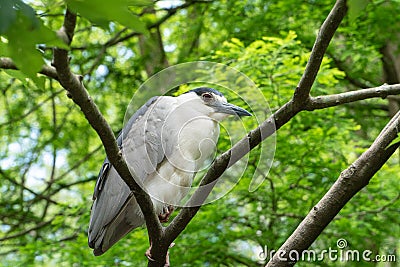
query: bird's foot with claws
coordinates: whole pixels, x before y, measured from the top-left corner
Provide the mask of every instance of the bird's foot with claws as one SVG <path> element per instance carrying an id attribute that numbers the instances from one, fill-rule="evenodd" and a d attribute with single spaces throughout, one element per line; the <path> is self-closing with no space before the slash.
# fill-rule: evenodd
<path id="1" fill-rule="evenodd" d="M 146 250 L 145 255 L 148 259 L 148 260 L 152 261 L 156 261 L 152 258 L 151 253 L 152 244 L 150 244 L 150 247 Z M 164 267 L 170 267 L 169 254 L 169 252 L 167 251 Z M 169 247 L 170 248 L 172 248 L 175 244 L 176 243 L 171 243 Z"/>
<path id="2" fill-rule="evenodd" d="M 166 205 L 168 206 L 164 206 L 163 209 L 162 213 L 158 215 L 159 221 L 162 223 L 168 222 L 169 219 L 174 210 L 174 207 L 170 205 Z"/>

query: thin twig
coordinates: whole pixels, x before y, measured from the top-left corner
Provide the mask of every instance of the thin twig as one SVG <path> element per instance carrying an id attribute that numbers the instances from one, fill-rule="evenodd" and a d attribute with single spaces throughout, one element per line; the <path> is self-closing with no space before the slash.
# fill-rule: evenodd
<path id="1" fill-rule="evenodd" d="M 31 189 L 27 187 L 23 184 L 18 182 L 7 175 L 6 174 L 3 170 L 0 169 L 0 175 L 5 179 L 17 186 L 22 188 L 22 189 L 27 191 L 32 194 L 36 197 L 40 199 L 46 200 L 48 202 L 53 204 L 58 205 L 58 203 L 50 198 L 50 196 L 46 196 L 36 192 Z"/>
<path id="2" fill-rule="evenodd" d="M 3 241 L 19 237 L 24 235 L 32 231 L 38 230 L 39 229 L 49 224 L 54 220 L 52 218 L 51 220 L 45 221 L 43 221 L 37 224 L 33 227 L 11 235 L 5 236 L 1 238 L 0 237 L 0 242 L 4 242 Z"/>
<path id="3" fill-rule="evenodd" d="M 335 106 L 344 104 L 376 97 L 385 98 L 391 95 L 396 95 L 400 94 L 400 84 L 389 85 L 385 84 L 384 85 L 377 87 L 358 90 L 346 92 L 343 93 L 324 96 L 312 97 L 304 109 L 311 111 L 317 109 L 321 109 Z"/>
<path id="4" fill-rule="evenodd" d="M 189 7 L 194 4 L 199 3 L 212 3 L 212 1 L 206 1 L 197 0 L 193 1 L 189 1 L 179 6 L 167 9 L 166 8 L 167 14 L 162 17 L 157 21 L 150 25 L 148 27 L 149 30 L 155 28 L 159 27 L 159 26 L 175 14 L 180 10 Z M 127 40 L 135 36 L 141 35 L 140 34 L 140 33 L 133 31 L 120 38 L 116 39 L 111 45 L 113 45 Z"/>
<path id="5" fill-rule="evenodd" d="M 19 121 L 25 118 L 41 107 L 47 102 L 51 100 L 56 96 L 65 90 L 61 89 L 57 91 L 52 93 L 51 95 L 38 104 L 33 107 L 25 113 L 17 117 L 14 117 L 10 120 L 2 123 L 1 122 L 0 127 L 6 126 L 4 125 L 14 124 Z"/>

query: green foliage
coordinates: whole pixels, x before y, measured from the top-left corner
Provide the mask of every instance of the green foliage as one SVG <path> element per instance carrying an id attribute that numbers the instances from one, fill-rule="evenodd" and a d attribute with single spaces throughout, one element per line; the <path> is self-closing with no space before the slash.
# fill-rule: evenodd
<path id="1" fill-rule="evenodd" d="M 54 34 L 61 27 L 65 10 L 64 2 L 47 0 L 23 2 L 19 0 L 1 0 L 0 5 L 0 57 L 11 57 L 20 70 L 0 70 L 0 215 L 0 266 L 145 266 L 146 259 L 143 255 L 148 246 L 146 229 L 136 229 L 101 257 L 94 257 L 87 245 L 87 229 L 94 183 L 105 154 L 99 139 L 84 117 L 57 82 L 37 73 L 44 63 L 50 65 L 53 47 L 66 47 Z M 133 33 L 150 32 L 145 36 L 164 49 L 169 65 L 201 59 L 224 63 L 244 73 L 254 81 L 274 111 L 290 99 L 304 70 L 318 29 L 332 6 L 332 1 L 263 1 L 259 0 L 237 1 L 225 0 L 194 4 L 170 14 L 163 0 L 156 3 L 145 0 L 89 1 L 67 0 L 67 4 L 80 15 L 72 44 L 69 48 L 72 71 L 83 75 L 86 88 L 116 133 L 120 130 L 126 109 L 133 94 L 147 78 L 145 52 L 155 57 L 153 51 L 143 51 L 142 40 Z M 317 111 L 300 113 L 277 132 L 276 152 L 271 170 L 260 167 L 259 150 L 251 151 L 246 171 L 238 184 L 224 197 L 203 207 L 176 241 L 177 245 L 169 250 L 172 266 L 260 266 L 259 253 L 263 247 L 277 250 L 308 212 L 328 190 L 343 170 L 364 152 L 389 120 L 387 99 L 373 99 Z M 382 58 L 382 47 L 389 42 L 398 47 L 400 5 L 393 1 L 355 1 L 349 1 L 350 16 L 343 21 L 322 63 L 321 69 L 310 93 L 314 96 L 339 93 L 358 88 L 354 81 L 370 86 L 385 82 Z M 350 249 L 371 250 L 377 255 L 399 252 L 399 164 L 397 154 L 378 172 L 367 187 L 354 197 L 311 247 L 317 250 L 336 248 L 336 240 L 346 238 Z M 299 262 L 297 266 L 345 266 L 358 266 L 365 263 L 353 262 L 340 263 L 327 260 L 316 263 Z M 266 179 L 256 192 L 247 191 L 254 173 Z M 157 29 L 146 29 L 161 19 L 161 44 L 156 39 Z M 228 139 L 221 136 L 218 149 L 221 153 L 231 145 Z M 246 129 L 254 129 L 254 120 L 244 120 Z M 226 177 L 238 175 L 232 169 Z M 187 90 L 191 86 L 181 86 L 180 90 Z M 123 41 L 111 43 L 120 37 Z"/>
<path id="2" fill-rule="evenodd" d="M 287 33 L 281 33 L 283 38 L 275 37 L 264 37 L 260 40 L 255 41 L 246 46 L 239 39 L 233 38 L 229 41 L 224 42 L 221 50 L 216 51 L 209 59 L 229 63 L 229 65 L 243 72 L 252 79 L 263 92 L 269 102 L 270 106 L 278 107 L 290 99 L 303 72 L 309 56 L 309 52 L 303 47 L 301 41 L 297 40 L 297 36 L 295 32 L 291 31 Z M 332 88 L 343 78 L 345 74 L 336 68 L 330 67 L 331 59 L 324 58 L 315 84 L 313 90 L 316 94 L 324 94 L 329 90 L 332 94 Z"/>
<path id="3" fill-rule="evenodd" d="M 389 147 L 399 142 L 400 142 L 400 136 L 398 136 L 387 146 Z"/>
<path id="4" fill-rule="evenodd" d="M 36 48 L 36 44 L 43 44 L 69 49 L 57 36 L 55 32 L 44 26 L 42 21 L 36 17 L 33 8 L 19 0 L 4 0 L 0 5 L 1 14 L 0 29 L 0 35 L 4 35 L 7 39 L 7 52 L 0 54 L 3 56 L 9 56 L 14 59 L 15 63 L 19 69 L 30 77 L 36 80 L 36 73 L 40 71 L 44 62 L 41 54 Z"/>
<path id="5" fill-rule="evenodd" d="M 354 21 L 361 13 L 365 8 L 368 5 L 369 1 L 363 0 L 349 0 L 348 2 L 348 6 L 349 10 L 348 13 L 349 19 L 350 21 Z"/>
<path id="6" fill-rule="evenodd" d="M 104 28 L 108 27 L 110 22 L 115 21 L 120 23 L 140 33 L 146 33 L 147 31 L 146 25 L 135 15 L 129 10 L 129 6 L 147 5 L 151 5 L 153 1 L 147 0 L 141 0 L 137 1 L 133 0 L 129 1 L 125 0 L 116 0 L 112 1 L 102 0 L 66 0 L 67 5 L 74 11 L 80 14 L 84 17 L 88 19 L 92 22 Z"/>

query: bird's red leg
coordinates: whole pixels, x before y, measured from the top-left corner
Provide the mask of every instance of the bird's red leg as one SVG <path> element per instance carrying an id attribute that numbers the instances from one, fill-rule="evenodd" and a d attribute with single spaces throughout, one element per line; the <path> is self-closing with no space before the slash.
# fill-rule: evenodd
<path id="1" fill-rule="evenodd" d="M 158 216 L 159 219 L 161 223 L 169 222 L 168 221 L 169 219 L 174 210 L 174 207 L 170 205 L 163 207 L 163 213 L 159 215 Z"/>

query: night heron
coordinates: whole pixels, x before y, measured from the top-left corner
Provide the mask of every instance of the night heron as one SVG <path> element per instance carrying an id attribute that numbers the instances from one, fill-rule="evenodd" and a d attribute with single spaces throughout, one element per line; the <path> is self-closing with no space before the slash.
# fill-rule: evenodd
<path id="1" fill-rule="evenodd" d="M 221 93 L 214 89 L 205 87 L 201 87 L 175 97 L 167 96 L 153 97 L 132 116 L 117 139 L 118 144 L 128 165 L 152 199 L 156 213 L 161 222 L 166 222 L 173 210 L 180 202 L 188 192 L 195 174 L 214 153 L 219 134 L 219 122 L 229 115 L 246 116 L 252 116 L 249 112 L 239 107 L 229 103 Z M 88 235 L 89 246 L 94 249 L 93 253 L 97 256 L 102 254 L 133 229 L 143 225 L 145 221 L 138 205 L 131 191 L 106 158 L 100 171 L 94 191 Z"/>

